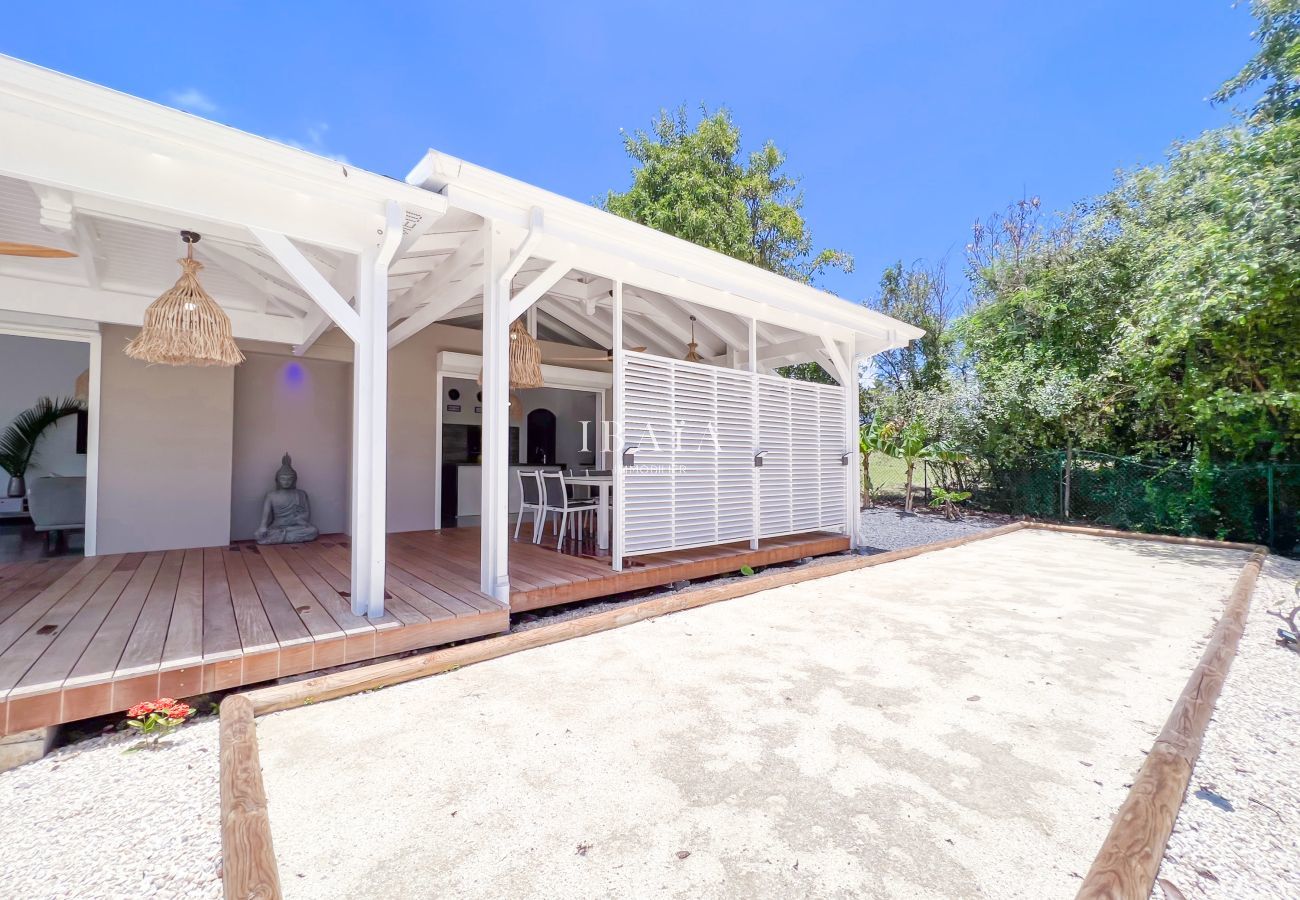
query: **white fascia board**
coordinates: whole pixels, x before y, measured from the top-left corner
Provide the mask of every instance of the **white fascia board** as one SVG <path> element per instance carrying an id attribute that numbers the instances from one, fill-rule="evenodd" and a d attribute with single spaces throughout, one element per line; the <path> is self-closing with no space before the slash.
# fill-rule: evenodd
<path id="1" fill-rule="evenodd" d="M 143 323 L 144 311 L 154 298 L 145 296 L 80 286 L 0 275 L 0 311 L 55 316 L 86 321 L 140 327 Z M 300 341 L 303 327 L 301 319 L 263 314 L 249 311 L 226 309 L 235 337 L 291 345 Z"/>
<path id="2" fill-rule="evenodd" d="M 876 335 L 892 330 L 909 340 L 920 337 L 924 331 L 825 292 L 766 271 L 683 240 L 443 154 L 430 150 L 408 176 L 407 181 L 444 194 L 453 205 L 525 228 L 530 210 L 537 206 L 545 211 L 548 236 L 571 239 L 575 244 L 606 249 L 635 263 L 687 278 L 720 291 L 730 291 L 746 299 L 815 318 L 835 328 Z"/>
<path id="3" fill-rule="evenodd" d="M 371 245 L 384 222 L 384 205 L 387 199 L 441 216 L 447 201 L 428 191 L 5 56 L 0 56 L 0 134 L 7 136 L 0 148 L 0 173 L 33 182 L 183 214 L 233 226 L 255 226 L 343 252 L 356 252 Z"/>

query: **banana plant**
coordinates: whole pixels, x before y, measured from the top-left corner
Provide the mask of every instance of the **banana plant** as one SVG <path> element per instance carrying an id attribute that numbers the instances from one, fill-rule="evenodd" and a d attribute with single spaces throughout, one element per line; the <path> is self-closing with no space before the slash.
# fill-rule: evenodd
<path id="1" fill-rule="evenodd" d="M 942 509 L 945 518 L 951 521 L 962 517 L 961 511 L 957 505 L 969 499 L 972 495 L 970 491 L 952 491 L 937 485 L 933 490 L 933 498 L 929 504 L 931 508 Z"/>
<path id="2" fill-rule="evenodd" d="M 961 461 L 966 457 L 951 442 L 942 440 L 930 442 L 928 429 L 921 420 L 914 420 L 904 425 L 899 431 L 894 446 L 895 451 L 893 455 L 902 460 L 906 468 L 905 512 L 913 512 L 913 491 L 915 466 L 919 462 L 956 463 Z"/>
<path id="3" fill-rule="evenodd" d="M 870 477 L 870 461 L 872 453 L 880 453 L 894 457 L 894 446 L 898 433 L 897 423 L 876 418 L 871 423 L 860 428 L 860 452 L 863 470 L 863 508 L 870 508 L 874 507 L 874 492 Z"/>

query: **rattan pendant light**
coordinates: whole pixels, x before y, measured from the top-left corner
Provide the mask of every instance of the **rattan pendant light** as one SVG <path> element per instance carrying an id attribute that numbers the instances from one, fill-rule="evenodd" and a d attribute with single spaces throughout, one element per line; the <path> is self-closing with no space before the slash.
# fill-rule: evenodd
<path id="1" fill-rule="evenodd" d="M 509 331 L 509 367 L 510 389 L 544 387 L 544 382 L 541 370 L 541 351 L 536 339 L 531 335 L 520 319 L 516 319 L 511 325 Z M 483 384 L 483 375 L 481 367 L 477 383 Z M 513 295 L 513 281 L 510 294 Z"/>
<path id="2" fill-rule="evenodd" d="M 233 340 L 229 317 L 201 286 L 197 274 L 204 266 L 193 258 L 193 245 L 201 236 L 191 231 L 181 231 L 181 237 L 187 246 L 186 258 L 178 260 L 183 272 L 175 284 L 146 309 L 142 331 L 126 346 L 126 356 L 145 362 L 178 366 L 234 366 L 244 362 L 244 356 Z"/>
<path id="3" fill-rule="evenodd" d="M 691 340 L 689 344 L 687 354 L 683 357 L 684 361 L 695 362 L 701 362 L 705 359 L 698 351 L 698 345 L 695 339 L 695 328 L 696 316 L 690 315 L 691 329 Z"/>
<path id="4" fill-rule="evenodd" d="M 509 367 L 511 388 L 534 388 L 543 386 L 544 382 L 541 370 L 541 354 L 539 344 L 519 319 L 511 324 L 509 335 L 510 339 Z"/>

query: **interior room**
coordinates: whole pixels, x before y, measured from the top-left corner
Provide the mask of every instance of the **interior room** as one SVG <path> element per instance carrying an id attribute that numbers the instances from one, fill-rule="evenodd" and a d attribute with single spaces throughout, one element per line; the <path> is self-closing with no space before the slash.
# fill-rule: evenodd
<path id="1" fill-rule="evenodd" d="M 30 460 L 18 475 L 5 469 L 0 480 L 0 563 L 81 554 L 84 548 L 87 456 L 87 412 L 86 408 L 90 346 L 81 342 L 49 339 L 22 334 L 0 333 L 0 360 L 4 361 L 3 377 L 0 381 L 0 445 L 9 448 L 5 434 L 20 416 L 47 397 L 68 412 L 35 431 L 23 434 L 21 444 L 29 448 Z M 5 462 L 17 471 L 21 464 L 16 461 Z"/>

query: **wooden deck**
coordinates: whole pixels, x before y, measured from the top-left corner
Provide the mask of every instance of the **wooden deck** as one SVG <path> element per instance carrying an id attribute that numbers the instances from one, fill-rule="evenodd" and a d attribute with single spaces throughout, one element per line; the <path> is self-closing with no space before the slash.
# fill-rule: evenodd
<path id="1" fill-rule="evenodd" d="M 141 700 L 159 696 L 186 697 L 507 630 L 508 611 L 478 590 L 479 531 L 471 528 L 389 535 L 386 616 L 374 620 L 352 615 L 350 607 L 347 538 L 330 535 L 310 544 L 260 548 L 254 544 L 82 558 L 71 557 L 0 564 L 0 735 L 120 711 Z M 844 535 L 819 533 L 763 541 L 758 550 L 734 544 L 635 558 L 625 571 L 615 574 L 606 561 L 565 554 L 526 542 L 510 544 L 513 612 L 587 599 L 847 549 Z"/>

